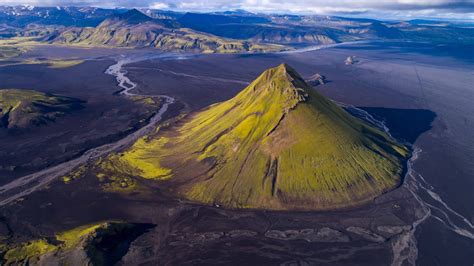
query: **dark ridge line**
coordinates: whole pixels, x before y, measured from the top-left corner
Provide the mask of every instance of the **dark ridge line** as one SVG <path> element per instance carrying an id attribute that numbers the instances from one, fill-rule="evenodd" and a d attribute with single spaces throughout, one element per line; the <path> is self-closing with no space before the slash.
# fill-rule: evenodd
<path id="1" fill-rule="evenodd" d="M 272 185 L 271 192 L 272 196 L 275 196 L 276 186 L 277 179 L 278 175 L 278 159 L 276 158 L 273 160 L 272 161 L 270 169 L 270 173 L 272 176 Z"/>
<path id="2" fill-rule="evenodd" d="M 272 163 L 272 159 L 273 158 L 269 157 L 266 163 L 266 167 L 265 174 L 262 181 L 262 189 L 266 190 L 265 189 L 266 180 L 269 175 Z"/>

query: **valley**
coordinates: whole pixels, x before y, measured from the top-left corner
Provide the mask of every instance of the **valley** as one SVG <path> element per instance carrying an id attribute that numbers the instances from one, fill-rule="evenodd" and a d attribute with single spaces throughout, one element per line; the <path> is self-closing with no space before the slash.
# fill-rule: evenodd
<path id="1" fill-rule="evenodd" d="M 416 20 L 410 21 L 380 21 L 373 19 L 360 19 L 335 16 L 320 16 L 316 15 L 294 16 L 267 14 L 259 14 L 247 12 L 231 14 L 183 12 L 185 13 L 146 9 L 114 9 L 66 7 L 62 8 L 36 7 L 31 10 L 23 6 L 2 6 L 0 12 L 0 37 L 7 39 L 18 40 L 22 49 L 25 45 L 52 44 L 80 47 L 156 48 L 162 51 L 175 52 L 220 53 L 262 53 L 282 51 L 289 51 L 309 45 L 324 45 L 360 41 L 387 40 L 407 40 L 419 42 L 432 42 L 438 44 L 474 44 L 473 31 L 469 25 L 442 22 L 440 27 L 435 23 L 420 23 Z M 15 46 L 4 47 L 0 58 L 18 53 Z"/>
<path id="2" fill-rule="evenodd" d="M 472 54 L 472 28 L 459 22 L 433 23 L 421 20 L 385 21 L 334 16 L 261 14 L 242 11 L 204 13 L 122 8 L 0 6 L 0 260 L 2 265 L 42 265 L 75 264 L 108 265 L 207 265 L 211 264 L 306 265 L 470 265 L 474 258 L 470 251 L 474 248 L 473 162 L 474 150 L 472 91 L 474 64 Z"/>
<path id="3" fill-rule="evenodd" d="M 294 259 L 298 248 L 300 260 L 339 263 L 365 258 L 365 254 L 376 251 L 379 256 L 372 256 L 371 261 L 375 263 L 389 263 L 391 258 L 395 261 L 429 260 L 420 248 L 418 255 L 402 250 L 418 245 L 412 236 L 420 230 L 415 231 L 412 222 L 420 221 L 416 228 L 431 228 L 430 215 L 443 219 L 442 212 L 452 218 L 445 223 L 453 223 L 447 228 L 457 228 L 469 231 L 469 227 L 456 215 L 465 216 L 461 213 L 453 213 L 452 202 L 446 208 L 427 194 L 427 198 L 412 198 L 410 192 L 418 193 L 427 184 L 417 175 L 424 170 L 417 163 L 423 163 L 423 151 L 414 162 L 415 170 L 408 170 L 402 187 L 375 199 L 369 204 L 349 210 L 318 212 L 300 212 L 286 213 L 246 210 L 226 210 L 219 206 L 203 206 L 170 196 L 166 183 L 143 179 L 127 179 L 121 176 L 99 178 L 95 169 L 95 160 L 87 161 L 88 168 L 66 183 L 61 175 L 50 179 L 46 187 L 39 187 L 26 197 L 11 202 L 2 208 L 9 218 L 4 223 L 9 228 L 8 238 L 15 236 L 17 244 L 37 236 L 70 229 L 74 227 L 110 219 L 155 224 L 154 228 L 136 239 L 130 246 L 129 252 L 120 259 L 123 263 L 135 261 L 151 248 L 161 261 L 172 263 L 184 263 L 198 253 L 206 252 L 209 264 L 223 259 L 236 260 L 243 254 L 256 260 L 280 262 Z M 377 63 L 380 71 L 382 52 L 358 52 L 359 65 L 347 66 L 344 74 L 336 75 L 348 54 L 344 46 L 306 52 L 277 54 L 268 58 L 262 55 L 248 57 L 221 55 L 172 57 L 141 53 L 141 60 L 132 61 L 123 66 L 126 79 L 117 80 L 105 74 L 107 68 L 114 64 L 108 59 L 99 73 L 107 78 L 111 88 L 108 93 L 109 97 L 118 89 L 113 88 L 117 82 L 133 93 L 152 95 L 168 95 L 185 104 L 164 116 L 168 120 L 182 112 L 196 111 L 206 106 L 210 100 L 216 102 L 231 99 L 246 85 L 234 81 L 249 82 L 265 69 L 276 65 L 283 60 L 298 69 L 302 69 L 302 77 L 311 77 L 316 71 L 325 75 L 329 82 L 316 87 L 318 91 L 338 101 L 357 106 L 384 120 L 392 135 L 410 143 L 418 143 L 418 136 L 431 128 L 430 124 L 441 113 L 416 108 L 417 100 L 400 103 L 384 108 L 380 108 L 391 94 L 414 93 L 409 90 L 402 92 L 386 85 L 383 92 L 374 89 L 383 79 L 374 79 L 372 70 L 370 81 L 353 83 L 351 76 L 364 73 L 366 68 Z M 58 213 L 49 217 L 49 223 L 34 230 L 28 229 L 27 222 L 12 224 L 14 220 L 32 221 L 40 219 L 47 208 L 49 213 Z M 278 256 L 271 260 L 256 251 L 267 246 L 271 255 L 284 247 L 285 253 L 278 252 Z M 410 117 L 413 121 L 410 128 L 397 126 L 401 117 Z M 190 242 L 194 246 L 187 255 L 180 253 Z M 215 69 L 216 63 L 223 70 L 219 73 L 210 73 L 207 69 Z M 439 206 L 430 214 L 423 214 L 429 206 Z M 354 97 L 350 95 L 371 91 L 365 97 Z M 311 56 L 315 56 L 313 68 L 306 62 Z M 310 252 L 311 247 L 319 247 L 320 253 Z M 159 238 L 160 244 L 151 239 L 158 235 L 166 235 Z M 446 229 L 445 237 L 452 237 L 451 229 Z M 192 92 L 205 86 L 211 90 L 199 90 L 200 94 Z M 232 249 L 233 243 L 246 249 Z M 120 67 L 113 74 L 123 73 Z M 353 44 L 357 47 L 363 47 L 367 44 Z M 80 191 L 73 192 L 77 186 L 82 187 Z M 20 66 L 9 66 L 2 69 L 15 68 Z M 81 207 L 68 210 L 72 205 Z M 246 239 L 252 239 L 252 243 L 245 243 Z M 80 66 L 59 71 L 69 71 Z M 252 64 L 253 68 L 241 67 Z M 103 206 L 107 206 L 107 211 L 103 211 Z M 126 210 L 117 206 L 127 206 Z M 392 258 L 392 254 L 401 254 Z M 305 60 L 300 59 L 304 53 Z M 363 117 L 363 112 L 357 116 Z M 419 55 L 420 60 L 425 56 Z"/>

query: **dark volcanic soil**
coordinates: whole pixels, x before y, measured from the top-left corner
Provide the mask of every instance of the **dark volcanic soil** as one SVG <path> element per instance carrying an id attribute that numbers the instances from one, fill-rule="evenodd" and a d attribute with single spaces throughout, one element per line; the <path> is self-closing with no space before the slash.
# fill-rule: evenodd
<path id="1" fill-rule="evenodd" d="M 24 130 L 14 130 L 0 129 L 0 183 L 2 184 L 16 177 L 30 173 L 72 158 L 93 147 L 119 139 L 134 130 L 146 124 L 146 121 L 160 106 L 149 106 L 112 94 L 117 90 L 114 77 L 102 73 L 113 61 L 109 60 L 89 61 L 74 67 L 62 69 L 51 69 L 41 65 L 19 65 L 7 67 L 0 67 L 1 88 L 12 88 L 29 89 L 77 98 L 85 101 L 84 108 L 59 118 L 55 121 L 41 126 L 28 128 Z"/>
<path id="2" fill-rule="evenodd" d="M 380 231 L 380 225 L 410 230 L 404 227 L 410 220 L 416 207 L 403 199 L 406 191 L 402 190 L 380 198 L 374 204 L 351 211 L 308 213 L 274 212 L 244 210 L 238 211 L 188 204 L 181 201 L 164 197 L 159 191 L 144 190 L 138 193 L 124 194 L 107 194 L 98 189 L 100 185 L 93 175 L 78 180 L 70 185 L 64 185 L 60 181 L 49 188 L 33 194 L 23 201 L 14 204 L 15 208 L 4 208 L 3 215 L 7 218 L 5 223 L 13 233 L 9 236 L 17 241 L 39 236 L 52 235 L 56 231 L 66 230 L 76 226 L 104 220 L 123 220 L 133 223 L 151 223 L 157 226 L 134 241 L 130 250 L 122 259 L 121 264 L 126 265 L 145 263 L 167 265 L 227 263 L 237 265 L 247 262 L 266 265 L 295 262 L 321 263 L 332 262 L 339 265 L 370 264 L 389 264 L 391 256 L 391 238 L 396 237 L 394 233 Z M 351 225 L 370 229 L 371 235 L 350 230 Z"/>
<path id="3" fill-rule="evenodd" d="M 364 44 L 302 53 L 271 55 L 210 55 L 184 60 L 155 60 L 131 64 L 127 68 L 129 78 L 138 83 L 138 90 L 143 93 L 170 95 L 182 101 L 193 111 L 213 103 L 231 98 L 264 69 L 286 62 L 307 78 L 319 72 L 330 82 L 315 88 L 336 101 L 358 106 L 386 122 L 392 134 L 422 150 L 412 167 L 415 171 L 402 187 L 378 198 L 372 203 L 356 209 L 334 212 L 293 213 L 250 210 L 226 210 L 216 207 L 195 205 L 165 196 L 159 183 L 152 188 L 144 186 L 137 193 L 107 193 L 102 190 L 100 181 L 91 172 L 67 185 L 59 181 L 1 210 L 3 218 L 0 233 L 17 241 L 48 234 L 100 220 L 123 220 L 133 223 L 149 223 L 157 225 L 132 242 L 128 253 L 120 260 L 119 265 L 174 265 L 193 264 L 310 265 L 319 264 L 348 265 L 385 265 L 398 262 L 413 263 L 418 255 L 417 265 L 471 265 L 474 260 L 472 230 L 468 225 L 474 221 L 474 175 L 474 148 L 472 90 L 474 67 L 453 57 L 440 57 L 393 44 L 389 46 Z M 106 90 L 108 95 L 116 88 L 111 77 L 101 74 L 108 64 L 104 62 L 89 62 L 89 67 L 77 72 L 79 76 L 55 85 L 47 70 L 37 74 L 36 82 L 51 83 L 49 87 L 53 92 L 92 101 L 95 91 Z M 18 78 L 8 82 L 10 87 L 26 86 L 34 71 L 30 69 L 25 80 Z M 431 213 L 413 232 L 411 223 L 426 214 L 419 204 L 431 209 Z M 345 66 L 344 59 L 353 54 L 359 59 L 357 64 Z M 0 79 L 15 77 L 14 71 L 6 73 L 0 67 Z M 104 110 L 125 102 L 108 97 L 110 104 Z M 86 75 L 94 75 L 93 82 L 85 82 Z M 409 193 L 410 189 L 417 193 L 419 202 Z M 117 119 L 103 121 L 104 128 Z M 412 244 L 405 249 L 399 244 Z M 141 179 L 138 184 L 149 184 Z M 82 82 L 83 86 L 77 86 L 75 82 Z M 416 238 L 409 238 L 412 231 Z M 464 235 L 457 229 L 465 229 Z"/>

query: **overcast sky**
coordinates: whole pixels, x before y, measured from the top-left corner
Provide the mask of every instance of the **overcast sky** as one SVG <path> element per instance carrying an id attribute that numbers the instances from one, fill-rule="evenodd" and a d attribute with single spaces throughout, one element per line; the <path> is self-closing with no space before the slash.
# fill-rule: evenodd
<path id="1" fill-rule="evenodd" d="M 243 9 L 254 12 L 277 13 L 302 13 L 333 14 L 351 16 L 390 18 L 441 18 L 474 19 L 474 0 L 0 0 L 0 4 L 6 5 L 27 4 L 38 6 L 88 6 L 111 7 L 132 7 L 166 9 L 181 11 L 192 11 L 199 12 L 232 10 L 235 9 Z"/>

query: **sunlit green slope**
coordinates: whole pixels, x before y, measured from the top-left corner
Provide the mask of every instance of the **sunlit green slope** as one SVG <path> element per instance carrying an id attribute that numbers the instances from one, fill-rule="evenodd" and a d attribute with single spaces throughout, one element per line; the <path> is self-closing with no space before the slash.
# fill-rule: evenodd
<path id="1" fill-rule="evenodd" d="M 101 222 L 78 227 L 65 231 L 56 233 L 47 237 L 36 238 L 25 242 L 13 237 L 0 240 L 0 265 L 115 265 L 110 263 L 113 258 L 126 250 L 127 241 L 133 240 L 151 226 L 144 224 L 135 224 L 120 222 L 116 222 Z M 108 248 L 102 248 L 105 244 Z"/>
<path id="2" fill-rule="evenodd" d="M 0 89 L 0 127 L 15 128 L 24 128 L 33 125 L 39 125 L 55 119 L 59 116 L 61 116 L 75 109 L 82 108 L 81 101 L 71 98 L 52 95 L 30 90 L 10 89 Z"/>
<path id="3" fill-rule="evenodd" d="M 177 128 L 169 130 L 155 138 L 138 142 L 132 149 L 121 156 L 120 161 L 131 166 L 136 174 L 149 178 L 170 178 L 176 182 L 179 192 L 189 200 L 238 208 L 296 209 L 328 209 L 350 206 L 366 201 L 398 185 L 407 151 L 405 147 L 396 143 L 384 133 L 354 117 L 315 91 L 289 66 L 284 64 L 266 71 L 244 90 L 231 100 L 214 105 L 188 118 Z"/>

